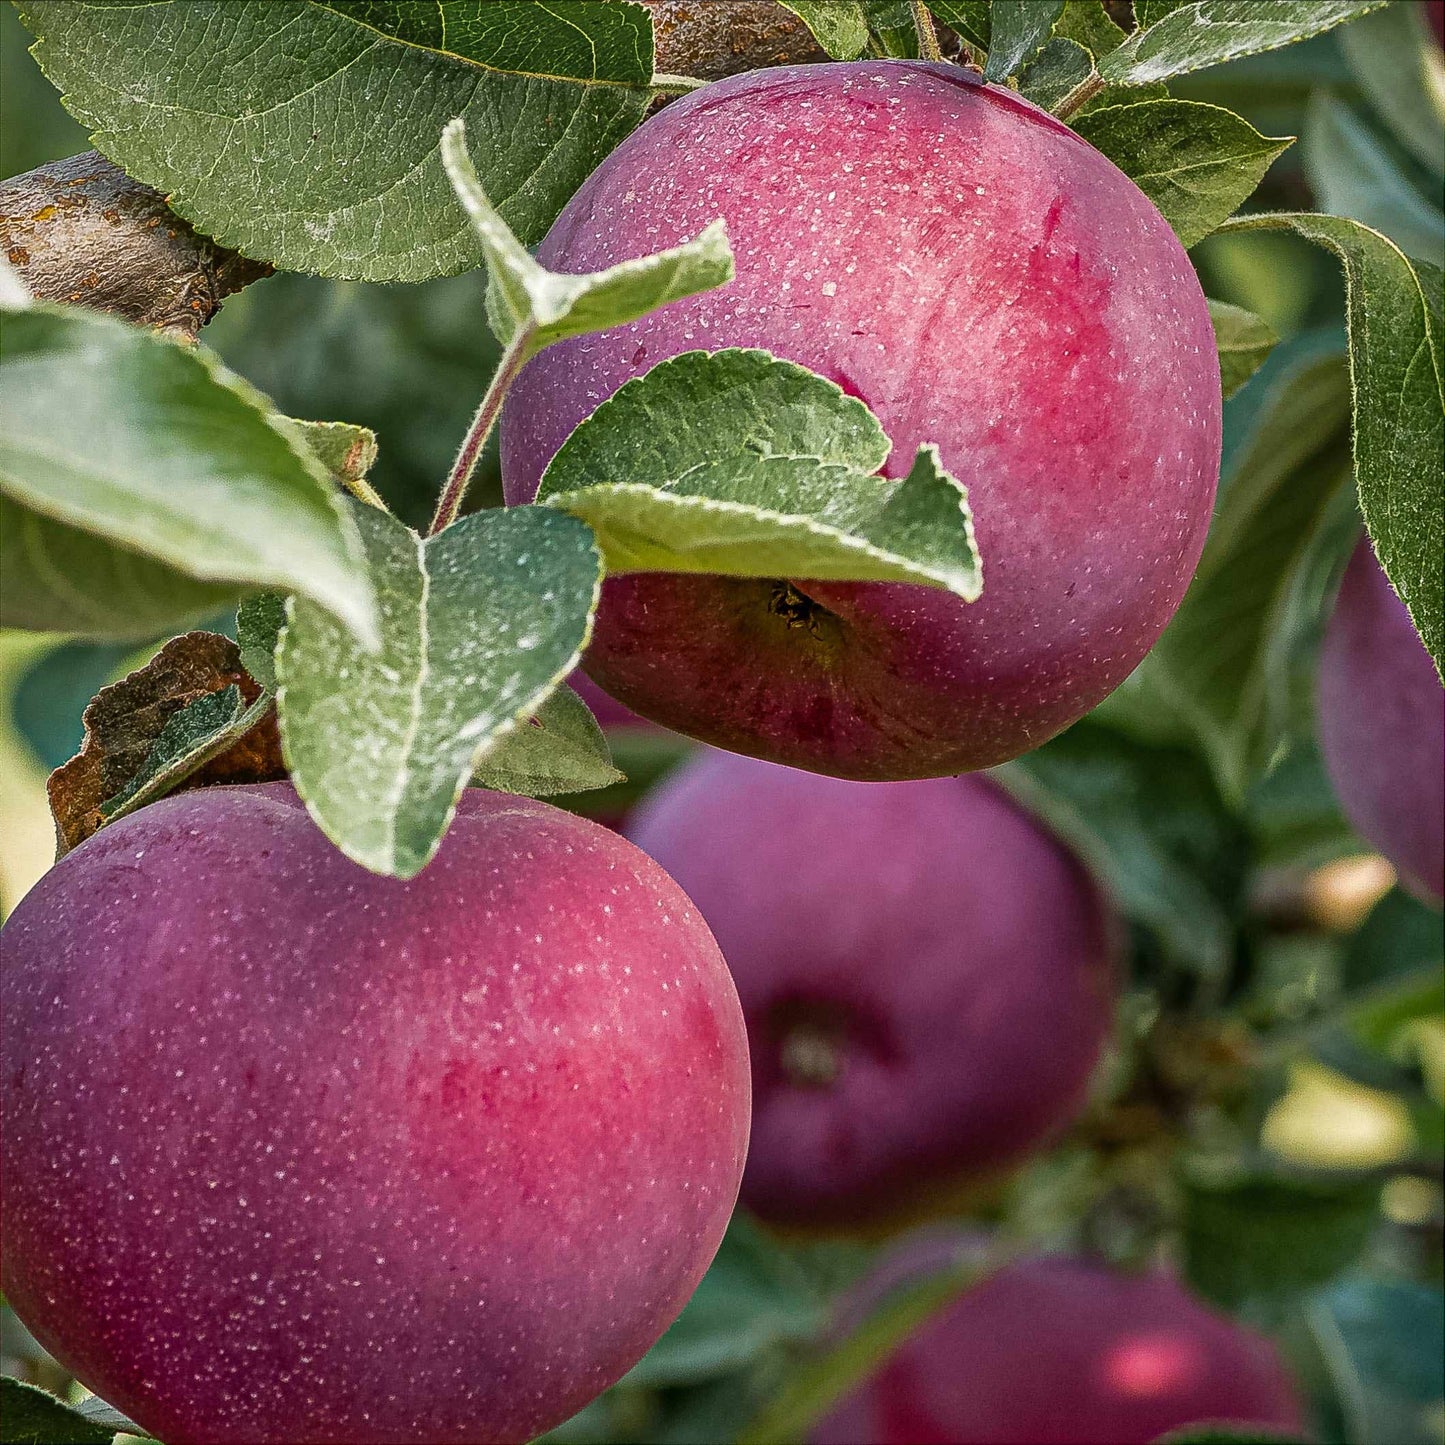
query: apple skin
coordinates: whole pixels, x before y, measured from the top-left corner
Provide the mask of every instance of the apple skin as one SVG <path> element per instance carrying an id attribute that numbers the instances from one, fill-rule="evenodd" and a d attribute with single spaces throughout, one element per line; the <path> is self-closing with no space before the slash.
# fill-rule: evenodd
<path id="1" fill-rule="evenodd" d="M 528 799 L 469 790 L 434 862 L 410 882 L 376 877 L 345 859 L 314 826 L 288 783 L 174 795 L 106 828 L 61 860 L 21 903 L 3 933 L 4 1293 L 37 1338 L 86 1384 L 167 1442 L 516 1442 L 556 1425 L 627 1370 L 676 1316 L 714 1254 L 733 1205 L 747 1142 L 749 1089 L 743 1020 L 722 959 L 695 909 L 651 859 L 600 826 Z"/>
<path id="2" fill-rule="evenodd" d="M 1321 749 L 1343 811 L 1360 833 L 1392 863 L 1404 887 L 1437 906 L 1445 894 L 1445 689 L 1405 607 L 1382 571 L 1367 537 L 1362 537 L 1346 568 L 1335 607 L 1326 628 L 1317 678 L 1317 721 Z"/>
<path id="3" fill-rule="evenodd" d="M 539 249 L 539 260 L 560 272 L 586 272 L 684 241 L 724 216 L 738 272 L 725 288 L 673 303 L 638 321 L 551 347 L 524 368 L 503 411 L 501 449 L 506 501 L 531 501 L 545 466 L 574 427 L 627 380 L 682 351 L 757 346 L 816 370 L 871 406 L 895 444 L 885 474 L 905 475 L 920 443 L 937 442 L 943 461 L 968 487 L 984 565 L 984 597 L 974 604 L 918 586 L 774 580 L 647 574 L 609 578 L 585 667 L 611 695 L 647 718 L 724 748 L 830 774 L 872 780 L 939 775 L 991 766 L 1037 746 L 1097 704 L 1132 671 L 1177 608 L 1198 561 L 1212 509 L 1220 458 L 1220 378 L 1208 308 L 1183 248 L 1149 199 L 1101 154 L 1038 107 L 955 66 L 883 61 L 798 66 L 737 76 L 671 103 L 621 144 L 575 194 Z"/>
<path id="4" fill-rule="evenodd" d="M 1298 1436 L 1304 1424 L 1297 1393 L 1272 1343 L 1208 1308 L 1166 1272 L 1124 1274 L 1082 1260 L 1054 1256 L 1023 1259 L 983 1281 L 911 1337 L 874 1378 L 845 1400 L 813 1430 L 812 1445 L 1145 1445 L 1182 1426 L 1211 1421 Z M 960 1244 L 935 1238 L 903 1247 L 884 1267 L 894 1284 L 942 1268 L 960 1253 Z"/>
<path id="5" fill-rule="evenodd" d="M 769 1223 L 813 1230 L 865 1230 L 924 1213 L 1015 1164 L 1058 1133 L 1076 1115 L 1112 1024 L 1115 983 L 1115 922 L 1089 877 L 1062 845 L 985 777 L 861 784 L 713 751 L 689 761 L 637 808 L 626 832 L 678 880 L 712 928 L 737 984 L 748 1029 L 753 1075 L 753 1127 L 741 1199 Z"/>

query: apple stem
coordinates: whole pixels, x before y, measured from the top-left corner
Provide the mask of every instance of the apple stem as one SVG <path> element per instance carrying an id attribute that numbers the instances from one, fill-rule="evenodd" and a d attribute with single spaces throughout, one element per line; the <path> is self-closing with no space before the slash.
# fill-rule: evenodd
<path id="1" fill-rule="evenodd" d="M 678 74 L 654 73 L 649 86 L 656 94 L 677 95 L 685 94 L 704 87 L 708 82 L 697 78 Z"/>
<path id="2" fill-rule="evenodd" d="M 926 61 L 942 62 L 944 58 L 931 17 L 923 0 L 910 0 L 910 8 L 918 40 L 920 57 Z"/>
<path id="3" fill-rule="evenodd" d="M 1096 70 L 1091 70 L 1090 74 L 1064 95 L 1052 109 L 1052 115 L 1061 120 L 1065 120 L 1102 90 L 1106 84 L 1103 78 Z"/>
<path id="4" fill-rule="evenodd" d="M 497 370 L 473 417 L 441 494 L 427 536 L 434 536 L 454 522 L 460 514 L 465 495 L 481 453 L 497 419 L 507 392 L 529 355 L 534 328 L 525 326 L 517 330 L 505 347 Z"/>

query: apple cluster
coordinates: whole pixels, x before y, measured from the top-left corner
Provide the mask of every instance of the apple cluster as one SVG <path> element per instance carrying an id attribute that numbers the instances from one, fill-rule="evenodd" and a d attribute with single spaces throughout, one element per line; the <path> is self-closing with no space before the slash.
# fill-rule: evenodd
<path id="1" fill-rule="evenodd" d="M 608 579 L 585 667 L 615 705 L 711 745 L 667 781 L 618 833 L 536 801 L 469 788 L 435 860 L 407 881 L 368 874 L 329 844 L 287 783 L 201 789 L 160 800 L 81 843 L 26 897 L 4 932 L 5 1295 L 43 1343 L 86 1384 L 171 1445 L 187 1442 L 513 1442 L 550 1429 L 625 1374 L 676 1317 L 713 1257 L 737 1198 L 770 1226 L 874 1233 L 970 1201 L 1061 1135 L 1083 1110 L 1115 1019 L 1124 928 L 1098 878 L 986 769 L 1042 744 L 1103 700 L 1152 646 L 1188 589 L 1212 513 L 1222 440 L 1219 375 L 1209 311 L 1183 247 L 1144 193 L 1077 134 L 1012 91 L 930 63 L 869 62 L 745 74 L 671 103 L 618 147 L 573 197 L 539 251 L 550 269 L 585 273 L 683 241 L 721 214 L 737 261 L 734 281 L 608 331 L 556 344 L 525 366 L 503 413 L 502 462 L 507 501 L 526 503 L 572 429 L 628 380 L 687 350 L 752 347 L 804 364 L 868 404 L 892 439 L 891 477 L 927 442 L 967 485 L 986 577 L 980 602 L 899 584 L 637 573 Z M 1171 1276 L 1043 1257 L 1019 1262 L 961 1298 L 819 1428 L 817 1441 L 1143 1442 L 1201 1418 L 1297 1430 L 1300 1410 L 1271 1346 L 1204 1308 Z M 1441 777 L 1441 689 L 1398 601 L 1364 545 L 1348 570 L 1321 671 L 1321 737 L 1345 807 L 1420 892 L 1442 893 L 1441 794 L 1399 795 L 1398 775 Z"/>

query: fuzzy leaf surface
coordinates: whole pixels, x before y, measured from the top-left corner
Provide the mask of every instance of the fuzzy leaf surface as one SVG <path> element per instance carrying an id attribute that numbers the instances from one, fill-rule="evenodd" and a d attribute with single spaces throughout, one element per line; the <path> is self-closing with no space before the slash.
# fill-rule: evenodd
<path id="1" fill-rule="evenodd" d="M 35 307 L 6 315 L 0 354 L 0 489 L 5 501 L 5 625 L 82 631 L 99 636 L 140 636 L 185 623 L 254 587 L 278 586 L 304 593 L 366 639 L 374 626 L 373 605 L 354 526 L 322 465 L 251 388 L 209 356 L 80 308 Z"/>
<path id="2" fill-rule="evenodd" d="M 219 242 L 282 268 L 364 280 L 418 280 L 468 269 L 480 260 L 476 238 L 455 206 L 437 154 L 441 129 L 454 115 L 467 117 L 484 183 L 512 227 L 529 242 L 538 241 L 575 188 L 646 113 L 654 60 L 650 15 L 642 5 L 571 0 L 329 0 L 229 0 L 223 5 L 164 0 L 139 5 L 86 0 L 60 7 L 28 0 L 20 14 L 37 38 L 36 57 L 75 115 L 94 130 L 96 145 L 133 175 L 166 193 L 173 208 Z"/>
<path id="3" fill-rule="evenodd" d="M 1100 62 L 1100 74 L 1110 83 L 1136 85 L 1159 81 L 1246 56 L 1286 46 L 1342 24 L 1382 5 L 1386 0 L 1268 0 L 1196 0 L 1164 10 L 1162 5 L 1146 6 L 1144 14 L 1157 17 Z"/>
<path id="4" fill-rule="evenodd" d="M 488 312 L 504 342 L 520 331 L 529 337 L 523 353 L 528 356 L 558 341 L 624 324 L 675 300 L 726 284 L 734 275 L 733 259 L 722 220 L 709 224 L 697 238 L 679 246 L 612 266 L 601 272 L 579 275 L 549 272 L 534 260 L 489 200 L 466 149 L 464 121 L 450 121 L 442 137 L 442 154 L 448 177 L 478 236 L 489 272 Z"/>
<path id="5" fill-rule="evenodd" d="M 1001 82 L 1014 74 L 1043 48 L 1049 39 L 1054 25 L 1063 11 L 1063 0 L 993 0 L 990 13 L 990 42 L 984 74 L 987 81 Z"/>
<path id="6" fill-rule="evenodd" d="M 1267 138 L 1229 110 L 1198 102 L 1164 98 L 1091 110 L 1074 118 L 1074 129 L 1128 175 L 1161 211 L 1187 249 L 1213 231 L 1254 191 L 1271 164 L 1291 144 L 1290 138 Z"/>
<path id="7" fill-rule="evenodd" d="M 605 734 L 585 702 L 567 684 L 561 684 L 543 703 L 535 715 L 504 735 L 473 774 L 472 785 L 539 798 L 602 789 L 626 781 L 625 775 L 614 766 Z"/>
<path id="8" fill-rule="evenodd" d="M 1354 409 L 1354 463 L 1361 510 L 1383 569 L 1404 601 L 1438 670 L 1445 659 L 1445 406 L 1445 277 L 1439 267 L 1409 259 L 1390 239 L 1350 219 L 1305 213 L 1283 213 L 1236 218 L 1226 230 L 1288 229 L 1334 252 L 1346 274 L 1350 364 Z"/>
<path id="9" fill-rule="evenodd" d="M 820 46 L 831 59 L 849 61 L 859 59 L 867 48 L 869 37 L 868 20 L 862 5 L 855 0 L 781 0 L 782 4 L 802 19 Z"/>
<path id="10" fill-rule="evenodd" d="M 1226 400 L 1240 389 L 1262 365 L 1278 342 L 1278 338 L 1266 322 L 1246 309 L 1210 299 L 1208 304 L 1220 360 L 1222 393 Z"/>
<path id="11" fill-rule="evenodd" d="M 942 470 L 933 448 L 921 447 L 908 477 L 896 482 L 875 475 L 891 446 L 868 408 L 813 372 L 760 351 L 685 352 L 626 384 L 575 430 L 546 469 L 537 500 L 585 519 L 597 533 L 610 571 L 704 572 L 738 576 L 788 576 L 818 580 L 903 581 L 941 587 L 972 601 L 982 591 L 981 569 L 964 487 Z"/>
<path id="12" fill-rule="evenodd" d="M 283 751 L 294 783 L 317 824 L 348 857 L 375 872 L 411 877 L 429 861 L 449 825 L 462 789 L 493 744 L 537 710 L 578 659 L 588 637 L 600 583 L 600 567 L 591 532 L 573 518 L 536 507 L 476 512 L 425 541 L 384 511 L 353 504 L 380 604 L 381 649 L 367 654 L 320 607 L 293 596 L 275 660 Z"/>

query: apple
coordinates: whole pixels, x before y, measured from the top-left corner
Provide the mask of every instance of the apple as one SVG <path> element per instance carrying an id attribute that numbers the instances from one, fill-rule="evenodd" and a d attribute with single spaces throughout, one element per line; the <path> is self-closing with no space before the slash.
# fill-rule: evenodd
<path id="1" fill-rule="evenodd" d="M 1111 1025 L 1115 990 L 1115 922 L 1087 873 L 1062 844 L 985 777 L 968 777 L 865 785 L 712 751 L 686 764 L 635 810 L 627 834 L 676 878 L 711 926 L 736 981 L 747 1025 L 753 1072 L 753 1137 L 742 1187 L 742 1200 L 768 1222 L 812 1229 L 864 1229 L 924 1212 L 1012 1166 L 1058 1133 L 1078 1112 Z"/>
<path id="2" fill-rule="evenodd" d="M 748 1134 L 749 1089 L 743 1020 L 721 956 L 694 908 L 652 860 L 603 827 L 525 798 L 468 790 L 436 859 L 410 882 L 367 874 L 330 845 L 287 783 L 206 789 L 170 797 L 104 829 L 64 858 L 21 902 L 3 933 L 4 1295 L 39 1340 L 88 1386 L 167 1442 L 516 1442 L 556 1425 L 630 1368 L 680 1311 L 715 1252 L 735 1200 Z"/>
<path id="3" fill-rule="evenodd" d="M 874 780 L 940 775 L 991 766 L 1037 746 L 1097 704 L 1133 670 L 1176 609 L 1195 569 L 1211 514 L 1220 457 L 1220 380 L 1207 304 L 1183 248 L 1150 200 L 1098 151 L 1038 107 L 953 65 L 884 61 L 799 66 L 734 76 L 671 103 L 623 142 L 574 195 L 540 248 L 539 260 L 563 273 L 598 269 L 687 239 L 724 216 L 738 267 L 733 282 L 618 328 L 552 346 L 523 369 L 503 411 L 501 450 L 506 500 L 529 502 L 547 463 L 573 428 L 627 380 L 682 351 L 759 347 L 814 369 L 872 407 L 894 443 L 886 475 L 904 475 L 921 443 L 938 443 L 944 463 L 968 485 L 983 562 L 985 596 L 974 605 L 920 586 L 643 574 L 609 578 L 585 667 L 609 694 L 649 719 L 724 748 L 835 775 Z"/>
<path id="4" fill-rule="evenodd" d="M 835 1409 L 812 1433 L 814 1445 L 1143 1445 L 1181 1427 L 1208 1422 L 1297 1435 L 1304 1425 L 1296 1392 L 1272 1343 L 1205 1306 L 1167 1272 L 1121 1273 L 1081 1259 L 1053 1256 L 1024 1259 L 985 1279 L 912 1336 L 869 1382 Z M 895 1284 L 917 1273 L 940 1269 L 960 1247 L 931 1239 L 909 1247 L 886 1266 Z"/>
<path id="5" fill-rule="evenodd" d="M 1323 641 L 1318 676 L 1317 719 L 1320 745 L 1342 809 L 1353 824 L 1395 867 L 1402 883 L 1419 897 L 1439 903 L 1445 893 L 1445 688 L 1401 601 L 1378 564 L 1368 538 L 1362 537 L 1348 564 Z"/>

